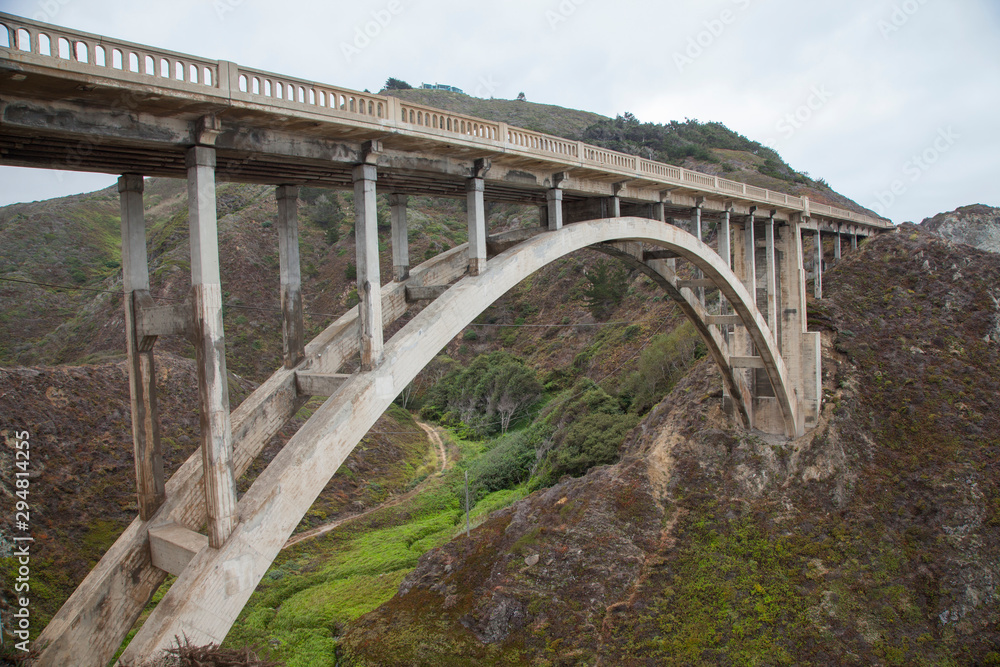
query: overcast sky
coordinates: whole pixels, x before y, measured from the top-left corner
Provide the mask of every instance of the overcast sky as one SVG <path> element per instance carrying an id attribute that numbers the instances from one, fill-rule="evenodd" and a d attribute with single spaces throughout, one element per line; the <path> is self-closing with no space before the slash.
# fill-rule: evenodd
<path id="1" fill-rule="evenodd" d="M 613 115 L 630 111 L 643 121 L 665 122 L 687 118 L 718 122 L 777 149 L 793 168 L 827 180 L 834 189 L 896 221 L 918 220 L 971 203 L 1000 206 L 1000 2 L 996 0 L 841 0 L 835 3 L 783 0 L 619 1 L 591 0 L 510 0 L 492 3 L 427 0 L 284 1 L 262 0 L 0 0 L 2 11 L 94 33 L 361 90 L 377 91 L 389 76 L 417 85 L 423 82 L 448 83 L 480 97 L 512 98 L 523 91 L 529 100 Z M 0 205 L 92 190 L 112 184 L 115 177 L 0 167 Z"/>

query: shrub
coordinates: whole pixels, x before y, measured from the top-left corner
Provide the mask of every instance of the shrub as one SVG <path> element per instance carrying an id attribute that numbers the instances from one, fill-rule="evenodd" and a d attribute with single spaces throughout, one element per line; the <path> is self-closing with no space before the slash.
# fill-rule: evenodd
<path id="1" fill-rule="evenodd" d="M 357 269 L 355 264 L 349 261 L 345 269 L 345 277 L 349 280 L 357 280 Z"/>
<path id="2" fill-rule="evenodd" d="M 571 424 L 562 435 L 558 446 L 549 452 L 543 464 L 543 470 L 539 477 L 539 484 L 550 485 L 556 483 L 562 475 L 581 476 L 594 466 L 614 463 L 618 458 L 618 450 L 627 433 L 637 424 L 639 418 L 635 415 L 598 413 L 587 415 Z"/>
<path id="3" fill-rule="evenodd" d="M 622 339 L 625 341 L 629 341 L 635 339 L 640 335 L 642 331 L 642 326 L 635 324 L 626 327 L 623 333 Z"/>
<path id="4" fill-rule="evenodd" d="M 345 221 L 345 215 L 341 207 L 339 200 L 336 195 L 321 194 L 316 198 L 315 202 L 308 210 L 309 217 L 319 226 L 324 229 L 337 228 Z"/>
<path id="5" fill-rule="evenodd" d="M 476 501 L 496 491 L 512 488 L 528 480 L 536 460 L 536 450 L 550 433 L 544 425 L 536 425 L 527 429 L 502 436 L 490 450 L 472 462 L 469 468 L 470 483 L 475 489 Z"/>
<path id="6" fill-rule="evenodd" d="M 593 466 L 612 463 L 617 460 L 619 447 L 626 434 L 634 427 L 638 420 L 637 416 L 625 414 L 616 399 L 588 378 L 582 378 L 568 391 L 551 403 L 544 416 L 544 423 L 553 435 L 539 448 L 536 478 L 532 483 L 537 486 L 546 486 L 556 483 L 562 475 L 581 476 Z"/>

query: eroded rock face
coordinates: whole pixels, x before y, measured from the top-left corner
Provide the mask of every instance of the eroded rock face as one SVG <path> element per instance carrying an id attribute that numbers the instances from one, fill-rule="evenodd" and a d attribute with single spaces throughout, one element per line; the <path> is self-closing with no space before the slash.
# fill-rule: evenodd
<path id="1" fill-rule="evenodd" d="M 964 243 L 985 251 L 1000 253 L 1000 209 L 982 205 L 974 205 L 960 208 L 954 211 L 938 215 L 924 220 L 920 225 L 924 230 L 956 243 Z"/>

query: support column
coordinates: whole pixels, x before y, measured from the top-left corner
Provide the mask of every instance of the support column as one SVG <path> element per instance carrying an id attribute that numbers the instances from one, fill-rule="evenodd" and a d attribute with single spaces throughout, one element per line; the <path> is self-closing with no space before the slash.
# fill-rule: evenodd
<path id="1" fill-rule="evenodd" d="M 216 156 L 214 147 L 194 146 L 187 151 L 188 188 L 193 310 L 199 384 L 201 438 L 209 543 L 212 548 L 221 548 L 237 523 L 237 501 L 234 474 L 227 372 L 226 368 L 216 210 L 215 170 Z"/>
<path id="2" fill-rule="evenodd" d="M 609 197 L 610 211 L 609 210 L 610 217 L 616 218 L 621 217 L 621 212 L 620 197 L 616 196 Z"/>
<path id="3" fill-rule="evenodd" d="M 747 236 L 752 236 L 752 232 L 748 234 L 747 228 L 753 226 L 744 224 L 733 226 L 732 231 L 733 239 L 732 268 L 734 273 L 745 285 L 750 263 L 746 252 L 747 242 Z M 753 347 L 745 326 L 735 324 L 730 342 L 730 354 L 736 356 L 753 356 Z M 747 380 L 748 369 L 734 369 L 733 373 L 737 381 L 744 389 L 748 390 L 752 386 Z M 748 400 L 745 404 L 750 416 L 751 426 L 754 422 L 753 409 L 753 400 Z M 732 413 L 736 408 L 730 405 L 727 409 Z M 730 397 L 730 401 L 740 400 L 736 397 Z M 727 393 L 724 387 L 724 401 Z"/>
<path id="4" fill-rule="evenodd" d="M 562 206 L 563 200 L 563 190 L 560 188 L 553 188 L 548 190 L 546 194 L 547 204 L 547 222 L 549 231 L 557 231 L 563 227 L 563 210 Z"/>
<path id="5" fill-rule="evenodd" d="M 391 240 L 394 275 L 394 281 L 401 282 L 407 280 L 409 276 L 408 230 L 407 213 L 408 197 L 404 195 L 390 194 L 389 199 L 391 214 Z"/>
<path id="6" fill-rule="evenodd" d="M 815 260 L 816 264 L 814 274 L 814 294 L 815 298 L 822 298 L 823 294 L 822 289 L 823 259 L 822 232 L 818 229 L 815 232 Z"/>
<path id="7" fill-rule="evenodd" d="M 835 259 L 837 263 L 841 260 L 842 256 L 842 244 L 841 233 L 839 228 L 835 235 L 834 248 Z"/>
<path id="8" fill-rule="evenodd" d="M 804 350 L 809 349 L 806 343 L 814 343 L 819 334 L 807 337 L 806 286 L 803 247 L 800 228 L 801 217 L 796 215 L 790 221 L 788 226 L 780 228 L 777 242 L 781 250 L 782 261 L 779 269 L 782 273 L 780 282 L 782 303 L 780 347 L 795 397 L 797 417 L 796 430 L 798 435 L 803 434 L 805 420 L 811 418 L 811 424 L 815 424 L 816 414 L 807 403 L 807 396 L 812 392 L 807 392 L 806 370 L 803 359 Z"/>
<path id="9" fill-rule="evenodd" d="M 858 236 L 856 230 L 852 230 L 851 239 L 851 250 L 857 250 L 858 246 Z"/>
<path id="10" fill-rule="evenodd" d="M 355 194 L 356 222 L 355 227 L 357 279 L 359 302 L 359 327 L 361 362 L 361 371 L 370 371 L 380 363 L 384 346 L 383 337 L 380 274 L 377 231 L 377 208 L 376 191 L 377 169 L 372 163 L 354 166 L 353 175 Z"/>
<path id="11" fill-rule="evenodd" d="M 664 202 L 660 202 L 652 205 L 652 215 L 653 219 L 662 222 L 666 222 L 665 207 Z"/>
<path id="12" fill-rule="evenodd" d="M 756 255 L 755 220 L 753 208 L 744 225 L 744 254 L 745 272 L 743 276 L 744 283 L 750 295 L 754 305 L 756 306 Z"/>
<path id="13" fill-rule="evenodd" d="M 466 185 L 467 198 L 469 274 L 476 277 L 485 271 L 487 258 L 486 241 L 486 226 L 484 197 L 485 181 L 481 178 L 469 178 Z"/>
<path id="14" fill-rule="evenodd" d="M 766 237 L 766 264 L 767 296 L 767 317 L 768 325 L 773 336 L 777 337 L 778 333 L 777 324 L 777 286 L 775 246 L 775 228 L 774 211 L 765 223 Z"/>
<path id="15" fill-rule="evenodd" d="M 154 339 L 145 342 L 137 331 L 136 320 L 141 301 L 150 302 L 143 199 L 144 178 L 140 175 L 126 174 L 119 178 L 122 243 L 122 265 L 126 335 L 131 403 L 131 413 L 139 515 L 144 522 L 153 515 L 165 499 L 165 488 L 159 418 L 157 405 L 153 348 Z"/>
<path id="16" fill-rule="evenodd" d="M 730 239 L 731 231 L 731 209 L 727 209 L 724 213 L 720 224 L 718 240 L 718 253 L 728 267 L 732 268 L 731 245 Z"/>
<path id="17" fill-rule="evenodd" d="M 304 326 L 301 287 L 301 274 L 299 250 L 297 212 L 299 187 L 285 185 L 277 188 L 279 252 L 284 366 L 288 368 L 295 368 L 304 358 Z"/>
<path id="18" fill-rule="evenodd" d="M 699 197 L 699 202 L 692 211 L 691 223 L 692 233 L 699 241 L 703 241 L 702 226 L 702 214 L 701 203 L 704 199 Z M 704 287 L 700 287 L 695 290 L 696 297 L 700 303 L 704 306 L 705 302 L 706 291 Z M 695 278 L 699 279 L 703 278 L 703 274 L 701 270 L 696 268 L 694 272 Z"/>

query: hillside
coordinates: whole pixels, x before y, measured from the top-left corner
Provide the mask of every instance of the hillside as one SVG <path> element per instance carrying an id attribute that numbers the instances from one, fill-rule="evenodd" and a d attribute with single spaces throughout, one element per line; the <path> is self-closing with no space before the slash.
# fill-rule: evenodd
<path id="1" fill-rule="evenodd" d="M 593 124 L 606 118 L 599 114 L 552 105 L 540 104 L 534 102 L 493 98 L 487 99 L 441 90 L 410 89 L 402 90 L 381 91 L 400 99 L 457 113 L 505 123 L 521 128 L 582 141 L 584 131 Z"/>

